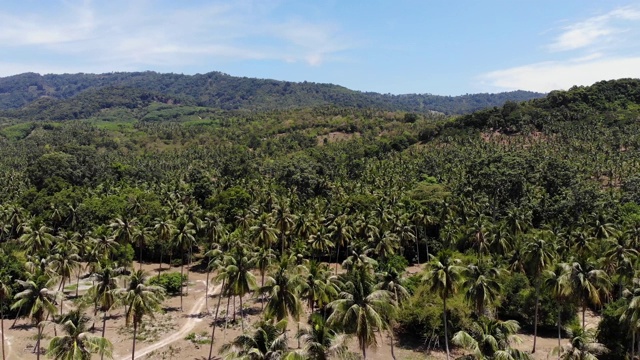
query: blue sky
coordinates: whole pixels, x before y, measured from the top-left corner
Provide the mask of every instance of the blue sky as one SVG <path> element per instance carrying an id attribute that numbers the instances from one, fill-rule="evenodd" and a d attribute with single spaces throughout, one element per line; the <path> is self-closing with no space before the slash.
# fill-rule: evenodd
<path id="1" fill-rule="evenodd" d="M 544 92 L 609 79 L 640 76 L 640 5 L 633 1 L 575 0 L 299 0 L 238 0 L 234 1 L 118 0 L 103 1 L 53 0 L 0 0 L 0 77 L 30 71 L 42 73 L 93 73 L 148 70 L 189 74 L 221 71 L 232 75 L 294 81 L 308 81 L 339 84 L 352 89 L 385 93 L 428 93 L 444 95 L 524 89 Z"/>

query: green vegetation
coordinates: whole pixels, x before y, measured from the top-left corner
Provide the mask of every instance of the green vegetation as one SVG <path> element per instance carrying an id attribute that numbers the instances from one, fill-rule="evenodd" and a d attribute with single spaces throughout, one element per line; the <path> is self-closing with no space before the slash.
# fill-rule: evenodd
<path id="1" fill-rule="evenodd" d="M 126 320 L 135 335 L 143 319 L 161 310 L 164 294 L 188 295 L 190 270 L 206 271 L 218 290 L 210 341 L 213 350 L 217 328 L 237 321 L 245 333 L 224 346 L 229 358 L 253 354 L 262 358 L 282 357 L 323 359 L 345 353 L 344 338 L 353 337 L 363 358 L 380 341 L 445 351 L 452 345 L 477 358 L 530 358 L 537 345 L 520 352 L 512 348 L 515 332 L 551 333 L 572 343 L 557 350 L 564 359 L 590 355 L 613 358 L 631 357 L 640 333 L 638 250 L 640 246 L 640 81 L 628 79 L 553 92 L 545 98 L 491 108 L 453 118 L 439 114 L 321 105 L 253 111 L 214 108 L 180 93 L 169 96 L 121 87 L 114 93 L 106 86 L 77 94 L 72 88 L 57 109 L 45 106 L 46 98 L 19 110 L 8 110 L 13 118 L 0 137 L 0 281 L 9 287 L 0 301 L 4 314 L 31 318 L 35 326 L 59 311 L 66 296 L 51 289 L 90 276 L 95 286 L 84 295 L 107 322 L 107 313 L 120 303 L 127 306 Z M 181 267 L 147 282 L 145 273 L 130 269 L 133 259 L 148 263 L 171 264 Z M 260 321 L 248 323 L 247 296 L 262 298 Z M 588 309 L 604 315 L 598 332 L 594 335 L 584 320 Z M 17 122 L 30 124 L 27 136 L 17 136 Z M 112 74 L 127 81 L 155 74 Z M 128 289 L 120 289 L 114 279 L 129 275 Z M 296 336 L 301 343 L 297 350 L 286 345 Z M 241 307 L 232 312 L 228 304 L 237 297 Z M 311 314 L 298 332 L 291 328 Z"/>

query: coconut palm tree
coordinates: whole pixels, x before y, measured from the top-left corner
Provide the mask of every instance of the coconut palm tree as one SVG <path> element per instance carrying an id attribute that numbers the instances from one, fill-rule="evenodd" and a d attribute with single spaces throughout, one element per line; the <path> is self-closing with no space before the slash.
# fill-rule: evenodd
<path id="1" fill-rule="evenodd" d="M 229 260 L 224 272 L 227 277 L 227 283 L 229 294 L 239 297 L 240 301 L 241 323 L 242 330 L 244 330 L 244 321 L 243 298 L 246 294 L 252 291 L 256 286 L 256 280 L 251 271 L 253 270 L 255 261 L 251 254 L 247 253 L 244 246 L 241 245 L 236 247 L 228 259 Z"/>
<path id="2" fill-rule="evenodd" d="M 337 326 L 348 334 L 354 334 L 358 340 L 359 347 L 365 360 L 366 360 L 366 351 L 368 347 L 377 343 L 375 332 L 380 332 L 388 327 L 387 319 L 392 318 L 396 305 L 389 290 L 375 290 L 373 276 L 368 266 L 359 266 L 352 270 L 349 276 L 349 280 L 345 282 L 343 291 L 339 294 L 339 298 L 329 303 L 328 307 L 333 310 L 326 322 L 331 326 Z"/>
<path id="3" fill-rule="evenodd" d="M 176 229 L 174 233 L 173 243 L 174 247 L 178 249 L 181 256 L 181 279 L 184 279 L 184 254 L 188 252 L 190 253 L 190 250 L 195 243 L 195 236 L 196 232 L 194 228 L 194 224 L 185 218 L 180 218 L 176 225 Z M 180 294 L 180 306 L 181 312 L 183 309 L 183 293 L 181 289 Z M 188 295 L 188 279 L 187 277 L 186 286 L 186 292 Z"/>
<path id="4" fill-rule="evenodd" d="M 240 335 L 231 342 L 222 346 L 220 351 L 225 355 L 225 359 L 269 360 L 276 360 L 283 359 L 288 352 L 286 330 L 287 324 L 286 320 L 276 322 L 272 320 L 270 321 L 261 321 L 254 325 L 255 329 L 253 333 Z"/>
<path id="5" fill-rule="evenodd" d="M 638 333 L 638 329 L 640 328 L 640 279 L 635 277 L 632 281 L 633 286 L 632 289 L 624 291 L 624 295 L 628 300 L 624 309 L 624 311 L 620 318 L 620 322 L 627 323 L 631 332 L 632 345 L 631 346 L 631 358 L 634 359 L 635 357 L 636 348 L 635 344 Z"/>
<path id="6" fill-rule="evenodd" d="M 305 300 L 311 312 L 313 313 L 316 305 L 323 307 L 338 296 L 338 288 L 336 283 L 337 277 L 331 275 L 328 267 L 325 263 L 320 263 L 314 260 L 307 260 L 304 265 L 304 273 L 300 275 L 302 277 L 299 291 L 301 299 Z"/>
<path id="7" fill-rule="evenodd" d="M 393 301 L 399 306 L 401 307 L 403 302 L 410 297 L 408 290 L 401 284 L 401 275 L 394 269 L 392 268 L 387 271 L 377 274 L 379 279 L 375 289 L 385 290 L 392 294 Z M 390 317 L 388 318 L 389 328 L 390 344 L 392 357 L 395 359 L 394 348 L 394 340 L 393 331 L 394 319 Z"/>
<path id="8" fill-rule="evenodd" d="M 38 331 L 36 345 L 34 348 L 38 359 L 40 358 L 40 343 L 45 320 L 48 316 L 56 314 L 56 310 L 55 302 L 58 296 L 57 292 L 49 290 L 49 287 L 53 286 L 55 282 L 44 276 L 40 276 L 32 280 L 25 281 L 16 280 L 24 290 L 14 296 L 15 301 L 10 309 L 28 308 L 30 317 L 33 324 L 37 327 Z"/>
<path id="9" fill-rule="evenodd" d="M 474 359 L 485 359 L 490 360 L 494 359 L 515 360 L 533 359 L 530 355 L 520 350 L 515 349 L 510 346 L 513 342 L 522 342 L 516 335 L 520 327 L 516 320 L 512 320 L 502 321 L 483 317 L 473 323 L 469 332 L 462 330 L 457 332 L 452 339 L 452 343 L 456 345 L 472 351 Z"/>
<path id="10" fill-rule="evenodd" d="M 569 280 L 570 269 L 568 265 L 564 263 L 556 263 L 552 269 L 544 271 L 544 281 L 543 285 L 546 290 L 549 291 L 553 299 L 559 304 L 570 298 L 572 289 L 571 288 L 571 284 Z M 558 331 L 558 347 L 561 347 L 561 315 L 562 311 L 558 309 L 557 329 Z"/>
<path id="11" fill-rule="evenodd" d="M 547 266 L 551 263 L 554 254 L 553 243 L 547 240 L 551 233 L 548 231 L 535 231 L 531 236 L 525 246 L 523 254 L 523 265 L 533 279 L 535 286 L 535 302 L 534 325 L 534 337 L 532 354 L 536 352 L 539 303 L 540 291 L 542 280 L 542 275 Z"/>
<path id="12" fill-rule="evenodd" d="M 463 274 L 465 278 L 463 286 L 466 290 L 465 294 L 465 298 L 468 303 L 473 305 L 475 312 L 478 317 L 484 315 L 486 306 L 495 302 L 499 297 L 501 290 L 500 278 L 502 274 L 501 268 L 492 267 L 486 263 L 480 263 L 476 265 L 468 265 Z"/>
<path id="13" fill-rule="evenodd" d="M 61 279 L 58 289 L 60 293 L 60 313 L 62 313 L 64 298 L 64 288 L 67 280 L 69 281 L 74 270 L 80 266 L 81 259 L 77 253 L 77 249 L 61 247 L 56 246 L 54 249 L 54 253 L 50 259 L 49 266 Z"/>
<path id="14" fill-rule="evenodd" d="M 19 242 L 27 254 L 32 255 L 48 252 L 52 245 L 53 241 L 52 229 L 44 225 L 41 225 L 34 223 L 25 228 L 23 235 L 19 237 Z"/>
<path id="15" fill-rule="evenodd" d="M 608 352 L 608 349 L 602 344 L 595 341 L 595 336 L 593 330 L 591 329 L 586 330 L 578 326 L 568 330 L 571 335 L 570 345 L 563 348 L 555 348 L 552 352 L 552 354 L 559 354 L 561 360 L 598 360 L 598 355 L 604 354 Z"/>
<path id="16" fill-rule="evenodd" d="M 96 305 L 96 311 L 98 308 L 103 312 L 102 333 L 102 338 L 105 338 L 107 314 L 117 303 L 119 292 L 117 281 L 117 277 L 129 273 L 125 268 L 118 268 L 114 269 L 108 266 L 107 266 L 94 273 L 91 275 L 93 280 L 95 281 L 95 285 L 88 291 L 88 297 L 92 299 Z M 104 357 L 101 354 L 101 359 Z"/>
<path id="17" fill-rule="evenodd" d="M 50 342 L 47 352 L 47 356 L 58 360 L 91 360 L 92 354 L 96 353 L 100 354 L 102 359 L 106 354 L 107 358 L 112 358 L 113 345 L 108 340 L 103 337 L 90 336 L 88 333 L 87 325 L 90 320 L 88 316 L 84 315 L 83 309 L 79 308 L 57 318 L 55 321 L 62 329 L 65 335 L 54 337 Z"/>
<path id="18" fill-rule="evenodd" d="M 158 273 L 159 275 L 162 268 L 162 257 L 165 250 L 169 248 L 168 243 L 174 230 L 175 229 L 171 220 L 166 219 L 156 218 L 153 224 L 153 228 L 156 234 L 159 243 L 160 253 L 159 262 Z"/>
<path id="19" fill-rule="evenodd" d="M 593 263 L 583 258 L 576 261 L 570 264 L 569 281 L 571 288 L 571 292 L 582 308 L 582 326 L 585 330 L 585 315 L 587 306 L 590 304 L 598 306 L 602 304 L 603 296 L 607 294 L 611 286 L 608 276 L 605 271 L 596 268 Z"/>
<path id="20" fill-rule="evenodd" d="M 265 277 L 273 261 L 276 257 L 274 251 L 270 248 L 260 248 L 255 254 L 255 260 L 257 269 L 260 274 L 261 280 L 260 288 L 263 288 L 265 285 Z M 264 308 L 264 301 L 261 301 L 261 310 L 265 309 Z"/>
<path id="21" fill-rule="evenodd" d="M 133 333 L 132 360 L 135 360 L 135 353 L 137 330 L 145 315 L 154 318 L 155 312 L 159 311 L 161 304 L 164 299 L 164 288 L 156 286 L 145 285 L 147 274 L 143 271 L 139 270 L 130 275 L 129 281 L 130 281 L 128 288 L 122 291 L 123 303 L 127 306 L 127 310 L 125 316 L 127 326 L 133 325 Z"/>
<path id="22" fill-rule="evenodd" d="M 273 276 L 268 278 L 265 286 L 260 289 L 261 292 L 267 294 L 268 300 L 265 309 L 265 318 L 274 318 L 279 321 L 283 319 L 287 319 L 290 316 L 297 322 L 302 309 L 300 300 L 298 296 L 301 280 L 296 271 L 290 264 L 289 258 L 284 257 L 281 261 Z"/>
<path id="23" fill-rule="evenodd" d="M 303 345 L 301 353 L 303 359 L 318 360 L 328 360 L 334 357 L 339 356 L 347 351 L 346 341 L 348 337 L 344 334 L 338 333 L 328 325 L 324 317 L 319 314 L 312 314 L 309 319 L 309 328 L 300 330 L 297 335 Z"/>
<path id="24" fill-rule="evenodd" d="M 460 265 L 460 260 L 455 258 L 452 251 L 448 250 L 443 250 L 436 256 L 432 255 L 432 259 L 425 272 L 423 278 L 429 285 L 431 291 L 438 294 L 443 301 L 443 313 L 445 345 L 447 355 L 447 359 L 450 359 L 450 353 L 448 343 L 447 305 L 447 299 L 451 296 L 457 293 L 458 287 L 463 280 L 464 267 Z"/>

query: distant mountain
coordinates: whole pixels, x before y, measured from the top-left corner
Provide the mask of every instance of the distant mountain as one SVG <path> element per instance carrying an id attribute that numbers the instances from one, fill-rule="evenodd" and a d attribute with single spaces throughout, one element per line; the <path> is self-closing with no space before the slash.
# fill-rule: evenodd
<path id="1" fill-rule="evenodd" d="M 543 97 L 544 94 L 525 91 L 517 91 L 494 94 L 471 94 L 459 96 L 442 96 L 427 94 L 417 94 L 395 95 L 354 91 L 338 85 L 306 82 L 299 83 L 283 81 L 232 76 L 218 72 L 192 75 L 170 74 L 162 74 L 154 72 L 120 72 L 103 74 L 83 74 L 41 75 L 34 73 L 26 73 L 8 77 L 0 78 L 0 110 L 18 109 L 23 107 L 51 105 L 52 101 L 68 99 L 88 92 L 95 94 L 100 89 L 103 96 L 110 91 L 121 92 L 123 88 L 130 88 L 140 92 L 145 92 L 151 97 L 179 98 L 183 102 L 190 102 L 196 105 L 224 109 L 271 110 L 328 105 L 361 108 L 372 108 L 395 111 L 424 112 L 435 111 L 447 114 L 462 114 L 489 107 L 500 106 L 507 101 L 522 101 Z"/>

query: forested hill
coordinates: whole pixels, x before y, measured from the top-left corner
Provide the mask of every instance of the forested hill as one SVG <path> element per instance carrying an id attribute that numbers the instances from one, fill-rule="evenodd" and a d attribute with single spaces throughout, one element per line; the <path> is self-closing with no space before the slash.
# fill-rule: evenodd
<path id="1" fill-rule="evenodd" d="M 329 104 L 342 107 L 369 108 L 394 111 L 426 112 L 435 111 L 447 114 L 462 114 L 488 107 L 500 106 L 507 101 L 521 101 L 542 97 L 543 94 L 525 91 L 517 91 L 494 94 L 471 94 L 459 96 L 442 96 L 427 94 L 416 94 L 394 95 L 354 91 L 338 85 L 306 82 L 300 83 L 232 76 L 218 72 L 192 75 L 170 74 L 162 74 L 154 72 L 121 72 L 102 74 L 83 74 L 43 75 L 28 73 L 0 78 L 0 110 L 15 109 L 21 108 L 43 98 L 58 100 L 68 99 L 91 90 L 128 87 L 141 91 L 152 92 L 154 96 L 179 97 L 198 105 L 223 109 L 274 110 L 320 106 Z"/>

